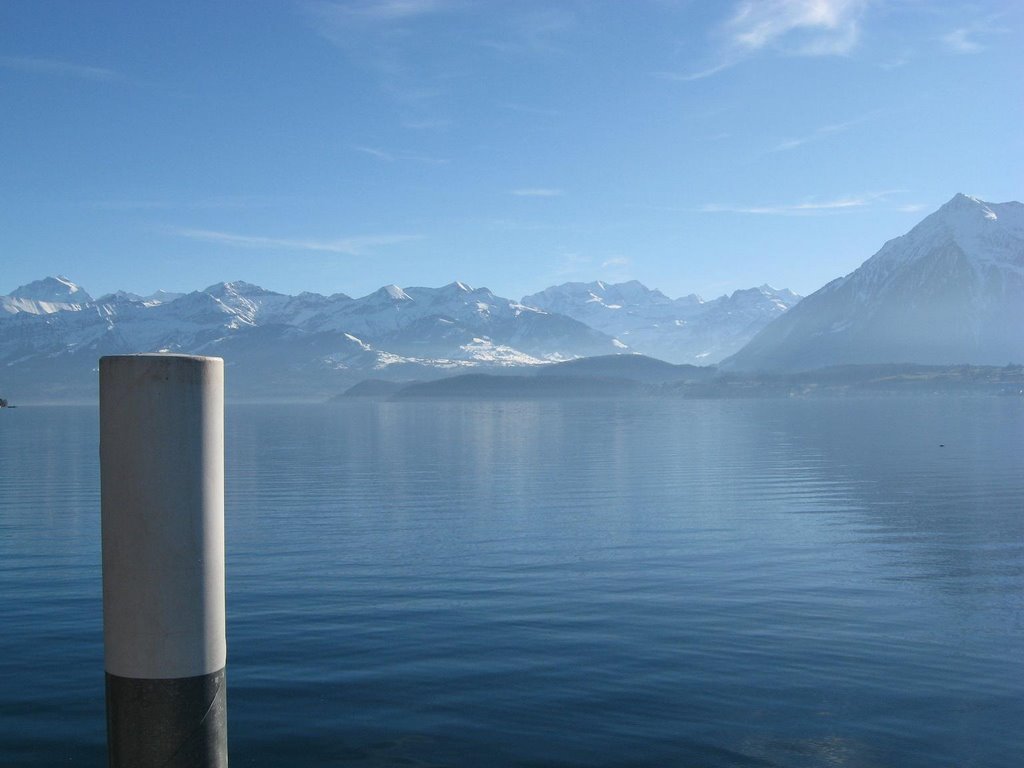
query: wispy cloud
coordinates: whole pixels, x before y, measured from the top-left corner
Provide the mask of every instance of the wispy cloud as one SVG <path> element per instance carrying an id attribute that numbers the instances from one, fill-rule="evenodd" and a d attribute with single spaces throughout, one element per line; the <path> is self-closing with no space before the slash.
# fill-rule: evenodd
<path id="1" fill-rule="evenodd" d="M 892 195 L 895 191 L 886 191 L 821 201 L 811 200 L 795 203 L 777 203 L 757 205 L 725 205 L 712 203 L 700 207 L 697 211 L 707 213 L 732 213 L 758 215 L 771 215 L 790 216 L 830 214 L 866 208 Z"/>
<path id="2" fill-rule="evenodd" d="M 389 151 L 378 148 L 365 146 L 352 146 L 353 151 L 365 154 L 380 160 L 391 163 L 404 161 L 435 165 L 442 165 L 451 162 L 446 158 L 439 158 L 408 152 L 398 151 L 400 152 Z"/>
<path id="3" fill-rule="evenodd" d="M 310 4 L 322 13 L 332 15 L 340 19 L 344 18 L 365 22 L 386 22 L 399 21 L 432 14 L 447 10 L 455 4 L 449 0 L 363 0 L 359 2 L 323 2 Z"/>
<path id="4" fill-rule="evenodd" d="M 452 126 L 453 122 L 451 119 L 438 117 L 419 117 L 415 118 L 406 118 L 402 120 L 403 127 L 413 130 L 424 131 L 437 131 L 446 129 Z"/>
<path id="5" fill-rule="evenodd" d="M 509 194 L 520 197 L 556 197 L 564 195 L 564 191 L 560 189 L 548 188 L 520 188 L 518 189 L 510 190 Z"/>
<path id="6" fill-rule="evenodd" d="M 580 27 L 579 13 L 574 3 L 498 3 L 473 0 L 353 0 L 349 2 L 306 0 L 302 5 L 311 27 L 362 69 L 397 107 L 400 124 L 410 129 L 443 129 L 451 125 L 461 89 L 485 76 L 481 59 L 565 56 L 573 49 L 565 43 Z"/>
<path id="7" fill-rule="evenodd" d="M 396 158 L 395 158 L 394 154 L 376 148 L 361 146 L 353 146 L 352 149 L 357 152 L 363 153 L 375 158 L 389 162 L 394 162 Z"/>
<path id="8" fill-rule="evenodd" d="M 556 282 L 584 274 L 590 274 L 592 267 L 592 260 L 589 256 L 576 252 L 562 252 L 556 259 L 554 267 L 549 274 L 549 279 Z"/>
<path id="9" fill-rule="evenodd" d="M 122 74 L 112 69 L 47 58 L 25 57 L 7 57 L 0 57 L 0 67 L 32 73 L 97 81 L 117 81 L 125 79 Z"/>
<path id="10" fill-rule="evenodd" d="M 889 71 L 897 69 L 907 65 L 912 60 L 912 52 L 909 50 L 904 50 L 903 52 L 892 56 L 889 58 L 878 62 L 877 66 L 884 70 Z"/>
<path id="11" fill-rule="evenodd" d="M 878 113 L 873 112 L 857 118 L 842 122 L 823 126 L 804 136 L 788 139 L 771 148 L 770 152 L 783 152 L 792 150 L 804 145 L 819 141 L 833 135 L 845 132 L 855 126 L 863 123 L 875 117 Z"/>
<path id="12" fill-rule="evenodd" d="M 83 206 L 97 210 L 110 211 L 155 210 L 168 210 L 179 206 L 167 200 L 145 199 L 113 199 L 107 200 L 90 201 L 82 204 Z"/>
<path id="13" fill-rule="evenodd" d="M 724 71 L 764 51 L 773 51 L 787 55 L 810 56 L 833 56 L 849 54 L 859 42 L 862 17 L 869 0 L 745 0 L 738 4 L 732 14 L 716 31 L 722 41 L 720 49 L 709 65 L 685 72 L 654 72 L 655 76 L 682 82 L 702 80 Z"/>
<path id="14" fill-rule="evenodd" d="M 190 200 L 181 200 L 146 198 L 128 198 L 86 201 L 83 205 L 92 209 L 114 211 L 187 209 L 196 210 L 240 209 L 263 208 L 296 202 L 300 198 L 294 198 L 275 196 L 230 195 Z"/>
<path id="15" fill-rule="evenodd" d="M 949 51 L 956 54 L 976 54 L 987 50 L 994 37 L 1001 35 L 1014 34 L 1013 29 L 1008 25 L 1006 17 L 1006 10 L 985 15 L 975 15 L 961 23 L 947 33 L 938 38 L 939 42 Z"/>
<path id="16" fill-rule="evenodd" d="M 520 103 L 510 102 L 501 102 L 496 105 L 503 109 L 524 114 L 548 117 L 556 117 L 565 113 L 561 110 L 539 107 Z"/>
<path id="17" fill-rule="evenodd" d="M 309 2 L 304 5 L 310 24 L 318 34 L 347 55 L 354 63 L 370 72 L 381 88 L 400 107 L 402 123 L 434 127 L 449 121 L 440 111 L 448 87 L 443 62 L 427 58 L 423 53 L 424 30 L 428 28 L 435 33 L 444 33 L 444 28 L 431 23 L 434 19 L 459 10 L 463 4 L 458 0 L 361 0 L 357 2 Z"/>
<path id="18" fill-rule="evenodd" d="M 607 269 L 613 267 L 622 267 L 627 266 L 631 263 L 628 258 L 620 256 L 605 259 L 600 266 L 604 269 Z"/>
<path id="19" fill-rule="evenodd" d="M 961 54 L 968 54 L 977 53 L 984 50 L 984 46 L 972 37 L 976 34 L 976 30 L 966 27 L 961 27 L 950 32 L 940 38 L 945 47 L 950 51 Z"/>
<path id="20" fill-rule="evenodd" d="M 866 0 L 752 0 L 745 0 L 726 25 L 731 43 L 738 48 L 755 51 L 767 48 L 777 48 L 786 52 L 804 55 L 842 55 L 850 52 L 859 39 L 860 18 L 867 4 Z"/>
<path id="21" fill-rule="evenodd" d="M 738 62 L 739 58 L 735 58 L 704 69 L 692 72 L 681 72 L 659 71 L 653 73 L 655 77 L 678 82 L 691 82 L 704 79 L 712 76 L 729 68 Z"/>
<path id="22" fill-rule="evenodd" d="M 550 7 L 541 7 L 534 9 L 525 8 L 519 12 L 503 20 L 500 37 L 491 37 L 478 40 L 479 45 L 504 54 L 565 53 L 561 42 L 566 33 L 576 28 L 578 22 L 575 14 L 566 8 Z"/>
<path id="23" fill-rule="evenodd" d="M 211 230 L 182 228 L 173 230 L 173 233 L 181 237 L 239 248 L 326 252 L 354 256 L 362 256 L 376 247 L 390 245 L 420 239 L 420 235 L 393 234 L 356 236 L 331 240 L 298 239 L 245 235 Z"/>

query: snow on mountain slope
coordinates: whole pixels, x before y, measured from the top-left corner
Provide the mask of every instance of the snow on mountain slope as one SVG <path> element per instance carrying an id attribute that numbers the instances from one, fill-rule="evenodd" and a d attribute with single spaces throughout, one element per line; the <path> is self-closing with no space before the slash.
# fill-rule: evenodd
<path id="1" fill-rule="evenodd" d="M 625 345 L 571 318 L 542 311 L 457 282 L 440 288 L 402 288 L 390 285 L 357 300 L 340 293 L 329 297 L 309 292 L 292 297 L 240 281 L 219 283 L 189 294 L 146 297 L 119 291 L 95 301 L 66 278 L 50 278 L 22 287 L 8 297 L 0 297 L 4 311 L 0 316 L 0 365 L 29 374 L 45 360 L 48 377 L 63 366 L 76 369 L 82 381 L 100 355 L 160 351 L 219 355 L 254 381 L 269 392 L 283 375 L 293 387 L 327 372 L 422 369 L 446 369 L 469 366 L 506 367 L 617 352 Z"/>
<path id="2" fill-rule="evenodd" d="M 479 347 L 474 340 L 482 338 L 493 345 L 509 347 L 531 357 L 558 359 L 600 352 L 611 352 L 618 348 L 614 340 L 570 318 L 541 311 L 495 295 L 486 288 L 474 289 L 460 281 L 438 288 L 386 286 L 363 298 L 332 303 L 309 319 L 308 326 L 319 331 L 344 331 L 401 355 L 419 358 L 475 358 Z"/>
<path id="3" fill-rule="evenodd" d="M 0 318 L 3 314 L 12 315 L 21 312 L 38 315 L 47 314 L 63 311 L 76 311 L 94 301 L 85 291 L 64 276 L 46 278 L 18 287 L 8 296 L 0 296 Z"/>
<path id="4" fill-rule="evenodd" d="M 614 284 L 598 281 L 590 283 L 566 283 L 523 298 L 521 303 L 572 317 L 622 341 L 635 351 L 675 363 L 712 364 L 738 350 L 769 322 L 799 301 L 800 297 L 788 290 L 776 290 L 766 285 L 707 301 L 694 294 L 673 299 L 636 281 Z"/>
<path id="5" fill-rule="evenodd" d="M 891 240 L 854 272 L 835 280 L 802 301 L 800 305 L 768 326 L 725 365 L 741 369 L 771 369 L 794 370 L 849 363 L 1003 364 L 1024 361 L 1024 206 L 1019 201 L 996 204 L 959 194 L 904 235 Z"/>
<path id="6" fill-rule="evenodd" d="M 48 277 L 25 285 L 18 288 L 9 295 L 13 298 L 26 299 L 44 302 L 71 304 L 84 304 L 92 301 L 91 297 L 80 287 L 62 275 L 55 277 Z"/>

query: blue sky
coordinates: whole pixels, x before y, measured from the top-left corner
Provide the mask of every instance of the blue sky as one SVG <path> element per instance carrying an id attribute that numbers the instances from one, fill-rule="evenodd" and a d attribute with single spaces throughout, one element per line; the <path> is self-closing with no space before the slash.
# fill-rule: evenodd
<path id="1" fill-rule="evenodd" d="M 422 0 L 179 3 L 0 0 L 0 251 L 3 267 L 0 294 L 47 274 L 65 273 L 95 295 L 121 288 L 138 292 L 196 289 L 221 280 L 244 279 L 278 291 L 365 294 L 386 283 L 435 286 L 457 279 L 513 298 L 568 280 L 640 280 L 673 296 L 695 292 L 708 297 L 765 282 L 806 294 L 847 272 L 959 191 L 997 202 L 1024 197 L 1024 3 L 899 0 L 628 1 Z"/>

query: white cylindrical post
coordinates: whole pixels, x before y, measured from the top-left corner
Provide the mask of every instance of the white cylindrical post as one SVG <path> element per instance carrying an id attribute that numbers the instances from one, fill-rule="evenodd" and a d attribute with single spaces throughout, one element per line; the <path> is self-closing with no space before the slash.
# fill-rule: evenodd
<path id="1" fill-rule="evenodd" d="M 223 360 L 216 358 L 176 355 L 107 356 L 100 360 L 100 435 L 104 635 L 109 764 L 112 768 L 172 766 L 203 768 L 227 765 L 225 662 Z"/>

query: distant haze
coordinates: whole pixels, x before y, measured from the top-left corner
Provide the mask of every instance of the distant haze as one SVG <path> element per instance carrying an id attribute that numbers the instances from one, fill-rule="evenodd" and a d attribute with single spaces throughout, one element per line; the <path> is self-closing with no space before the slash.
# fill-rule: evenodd
<path id="1" fill-rule="evenodd" d="M 1024 362 L 1024 205 L 1018 202 L 990 203 L 959 194 L 905 235 L 890 241 L 856 271 L 832 282 L 811 295 L 786 316 L 768 326 L 726 364 L 731 368 L 793 370 L 840 364 L 908 362 L 946 365 L 960 363 L 999 365 Z"/>
<path id="2" fill-rule="evenodd" d="M 88 398 L 95 385 L 94 366 L 99 355 L 164 351 L 224 356 L 235 392 L 264 397 L 323 397 L 367 378 L 396 380 L 433 379 L 463 372 L 527 369 L 576 358 L 641 353 L 675 363 L 707 365 L 721 362 L 725 370 L 788 372 L 848 364 L 1001 365 L 1024 362 L 1024 204 L 991 203 L 959 194 L 903 236 L 890 241 L 853 273 L 831 282 L 802 301 L 793 292 L 764 285 L 706 301 L 695 294 L 673 299 L 638 282 L 562 283 L 516 301 L 457 281 L 439 288 L 386 286 L 358 299 L 342 294 L 280 294 L 243 281 L 220 283 L 185 294 L 134 295 L 123 291 L 96 298 L 64 276 L 30 282 L 0 299 L 0 356 L 10 393 Z"/>

